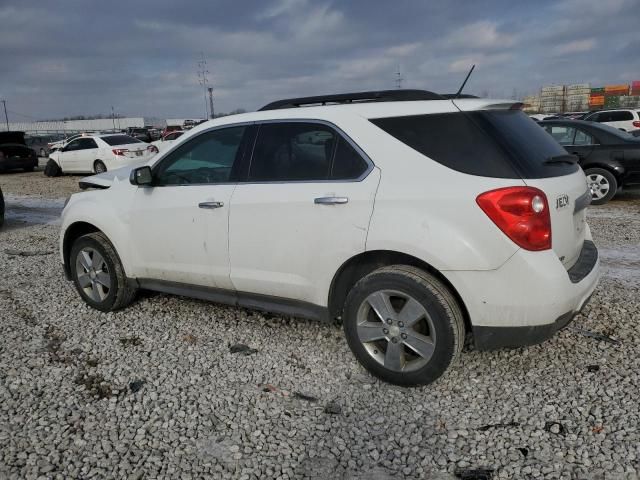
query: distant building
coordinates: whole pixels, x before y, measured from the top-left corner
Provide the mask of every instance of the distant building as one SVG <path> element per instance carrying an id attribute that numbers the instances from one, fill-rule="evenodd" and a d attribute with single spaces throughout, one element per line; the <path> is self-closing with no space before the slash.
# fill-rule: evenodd
<path id="1" fill-rule="evenodd" d="M 108 118 L 88 120 L 79 120 L 36 122 L 9 122 L 9 129 L 13 131 L 24 131 L 30 133 L 49 133 L 78 132 L 85 131 L 89 132 L 102 131 L 119 131 L 131 127 L 140 127 L 149 126 L 164 127 L 167 122 L 163 119 L 148 117 L 128 117 L 126 118 Z"/>

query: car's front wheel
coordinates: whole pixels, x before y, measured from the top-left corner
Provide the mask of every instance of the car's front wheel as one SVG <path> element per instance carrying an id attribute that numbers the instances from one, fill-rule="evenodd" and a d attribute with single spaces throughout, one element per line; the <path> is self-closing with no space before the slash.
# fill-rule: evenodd
<path id="1" fill-rule="evenodd" d="M 592 204 L 597 205 L 601 205 L 606 203 L 613 198 L 617 191 L 618 187 L 618 183 L 616 178 L 610 171 L 600 168 L 594 168 L 590 169 L 587 169 L 585 173 L 587 180 L 587 184 L 591 192 L 592 198 Z"/>
<path id="2" fill-rule="evenodd" d="M 94 172 L 97 174 L 103 173 L 107 171 L 107 168 L 105 164 L 100 160 L 96 160 L 94 163 Z"/>
<path id="3" fill-rule="evenodd" d="M 124 307 L 130 304 L 135 296 L 136 290 L 127 280 L 123 266 L 113 246 L 104 234 L 96 232 L 79 237 L 72 246 L 69 262 L 73 280 L 80 295 L 87 304 L 96 309 L 103 311 L 113 311 Z"/>
<path id="4" fill-rule="evenodd" d="M 462 311 L 453 296 L 442 282 L 429 273 L 411 266 L 397 265 L 378 269 L 361 279 L 348 295 L 343 314 L 343 325 L 348 344 L 359 362 L 372 374 L 390 383 L 406 386 L 429 384 L 441 376 L 461 351 L 464 341 L 464 323 Z"/>

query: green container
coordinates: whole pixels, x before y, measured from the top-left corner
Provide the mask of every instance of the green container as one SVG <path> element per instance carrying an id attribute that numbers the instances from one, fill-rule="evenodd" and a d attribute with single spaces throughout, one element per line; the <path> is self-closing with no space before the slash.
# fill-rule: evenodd
<path id="1" fill-rule="evenodd" d="M 606 108 L 616 108 L 620 106 L 620 96 L 612 96 L 608 97 L 605 97 L 605 101 L 604 106 Z"/>
<path id="2" fill-rule="evenodd" d="M 591 93 L 600 93 L 604 94 L 605 90 L 604 87 L 600 87 L 598 88 L 591 88 Z"/>

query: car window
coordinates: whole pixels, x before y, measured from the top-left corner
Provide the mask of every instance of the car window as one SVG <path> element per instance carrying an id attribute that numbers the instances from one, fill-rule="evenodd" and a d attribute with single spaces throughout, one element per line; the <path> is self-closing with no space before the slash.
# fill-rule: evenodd
<path id="1" fill-rule="evenodd" d="M 326 126 L 312 123 L 292 122 L 280 122 L 261 125 L 255 145 L 248 176 L 249 181 L 298 181 L 325 180 L 329 178 L 332 157 L 338 136 L 333 130 Z"/>
<path id="2" fill-rule="evenodd" d="M 575 128 L 559 125 L 552 125 L 546 127 L 547 132 L 551 134 L 551 135 L 556 141 L 562 145 L 573 145 L 574 137 L 576 132 Z"/>
<path id="3" fill-rule="evenodd" d="M 330 178 L 338 180 L 341 179 L 355 179 L 361 176 L 368 169 L 368 164 L 348 141 L 340 136 L 338 143 L 332 165 Z"/>
<path id="4" fill-rule="evenodd" d="M 163 160 L 154 173 L 154 185 L 178 185 L 224 183 L 230 180 L 233 167 L 239 155 L 240 146 L 245 130 L 244 125 L 216 130 L 204 133 L 188 141 Z"/>
<path id="5" fill-rule="evenodd" d="M 165 137 L 165 140 L 174 140 L 181 136 L 184 133 L 182 132 L 175 132 L 170 134 Z"/>
<path id="6" fill-rule="evenodd" d="M 608 121 L 626 121 L 633 120 L 634 118 L 632 112 L 628 111 L 614 111 L 616 112 L 611 112 L 610 116 L 611 118 L 612 119 Z"/>
<path id="7" fill-rule="evenodd" d="M 78 150 L 92 149 L 99 148 L 94 140 L 94 139 L 85 137 L 77 140 L 78 144 Z"/>
<path id="8" fill-rule="evenodd" d="M 66 145 L 65 150 L 66 151 L 72 151 L 80 149 L 80 142 L 81 138 L 73 140 Z"/>
<path id="9" fill-rule="evenodd" d="M 579 129 L 575 129 L 574 145 L 592 145 L 598 143 L 595 138 L 591 135 L 584 131 Z"/>

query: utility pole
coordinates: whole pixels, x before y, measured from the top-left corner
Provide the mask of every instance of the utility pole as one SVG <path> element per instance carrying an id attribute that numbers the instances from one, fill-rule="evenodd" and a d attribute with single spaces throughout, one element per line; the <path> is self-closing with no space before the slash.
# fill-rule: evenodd
<path id="1" fill-rule="evenodd" d="M 209 99 L 210 114 L 210 118 L 213 119 L 214 117 L 214 113 L 213 94 L 213 87 L 208 87 Z"/>
<path id="2" fill-rule="evenodd" d="M 112 114 L 113 130 L 115 134 L 116 129 L 115 122 L 115 116 L 114 109 L 113 105 L 111 106 Z"/>
<path id="3" fill-rule="evenodd" d="M 205 119 L 209 118 L 207 102 L 207 96 L 208 74 L 210 73 L 207 69 L 207 64 L 203 52 L 201 52 L 201 59 L 198 63 L 198 76 L 199 84 L 203 87 L 204 97 L 204 101 Z"/>
<path id="4" fill-rule="evenodd" d="M 8 132 L 9 130 L 9 125 L 7 112 L 6 105 L 6 100 L 3 99 L 2 102 L 4 107 L 4 111 L 6 126 Z"/>
<path id="5" fill-rule="evenodd" d="M 400 65 L 398 65 L 396 73 L 396 78 L 395 80 L 396 86 L 399 90 L 400 89 L 402 88 L 402 84 L 404 80 L 403 75 L 402 77 L 401 69 Z"/>

